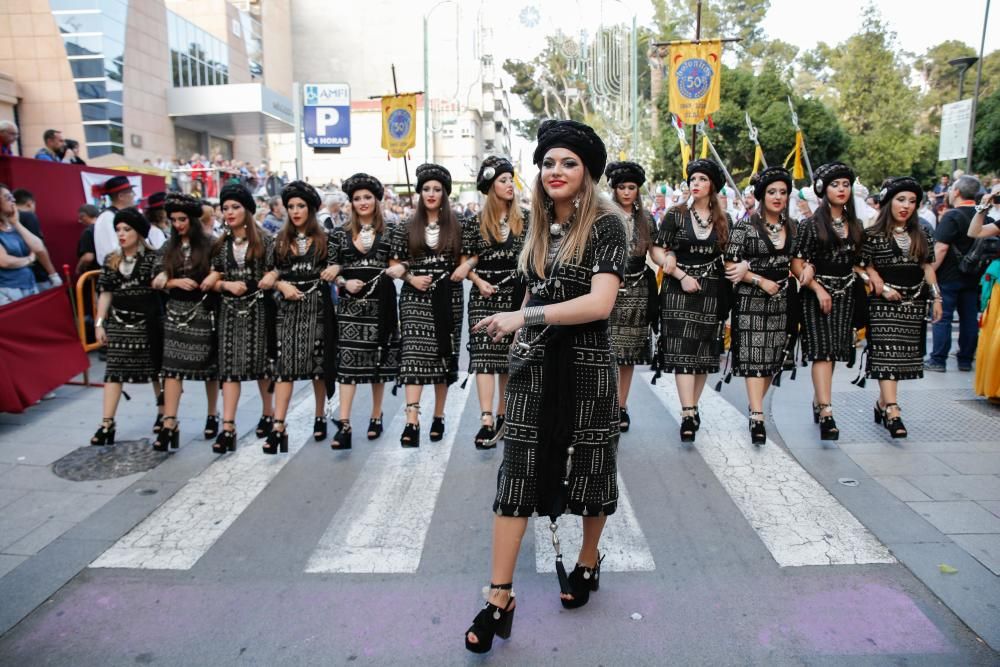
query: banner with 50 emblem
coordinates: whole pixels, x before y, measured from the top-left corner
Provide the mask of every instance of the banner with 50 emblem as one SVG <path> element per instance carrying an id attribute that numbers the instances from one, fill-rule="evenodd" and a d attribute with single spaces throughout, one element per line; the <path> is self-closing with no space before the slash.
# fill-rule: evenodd
<path id="1" fill-rule="evenodd" d="M 407 151 L 415 145 L 416 107 L 417 100 L 416 95 L 400 95 L 384 96 L 381 101 L 382 115 L 382 148 L 388 151 L 391 157 L 404 157 Z"/>
<path id="2" fill-rule="evenodd" d="M 704 41 L 700 43 L 671 44 L 669 51 L 669 110 L 685 124 L 697 124 L 719 109 L 721 84 L 721 59 L 722 45 L 720 41 Z"/>

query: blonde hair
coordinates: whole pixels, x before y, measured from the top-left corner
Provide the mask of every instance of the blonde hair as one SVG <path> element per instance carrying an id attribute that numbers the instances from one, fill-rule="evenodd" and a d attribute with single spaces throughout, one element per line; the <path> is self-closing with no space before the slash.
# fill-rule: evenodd
<path id="1" fill-rule="evenodd" d="M 571 259 L 577 263 L 581 262 L 595 222 L 598 218 L 611 215 L 620 222 L 629 243 L 631 233 L 619 206 L 601 198 L 589 173 L 585 173 L 582 185 L 577 195 L 579 199 L 575 219 L 559 249 L 555 259 L 555 263 L 562 263 Z M 545 204 L 551 200 L 545 192 L 540 173 L 536 178 L 533 190 L 531 217 L 533 223 L 529 226 L 527 237 L 518 261 L 518 268 L 522 273 L 544 276 L 550 240 L 549 225 L 552 221 Z"/>
<path id="2" fill-rule="evenodd" d="M 109 253 L 105 261 L 110 270 L 117 271 L 124 257 L 123 250 L 119 247 Z M 145 252 L 154 250 L 147 239 L 140 237 L 137 247 L 137 258 L 142 256 Z"/>
<path id="3" fill-rule="evenodd" d="M 479 228 L 481 236 L 486 240 L 500 241 L 500 222 L 504 215 L 504 210 L 507 206 L 507 202 L 503 201 L 495 192 L 492 185 L 486 196 L 485 204 L 479 218 Z M 511 234 L 518 237 L 524 229 L 524 220 L 516 198 L 509 203 L 509 211 L 506 215 Z"/>

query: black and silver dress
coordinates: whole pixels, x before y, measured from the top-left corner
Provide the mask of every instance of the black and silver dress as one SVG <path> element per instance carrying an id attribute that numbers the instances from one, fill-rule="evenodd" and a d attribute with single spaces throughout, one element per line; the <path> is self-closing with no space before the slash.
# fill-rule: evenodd
<path id="1" fill-rule="evenodd" d="M 809 287 L 801 290 L 803 358 L 810 361 L 842 361 L 851 362 L 854 358 L 854 313 L 860 281 L 853 270 L 858 258 L 859 251 L 849 239 L 842 239 L 839 244 L 834 238 L 825 243 L 819 238 L 816 217 L 811 217 L 800 222 L 793 247 L 793 257 L 804 260 L 815 267 L 815 279 L 830 294 L 832 302 L 831 313 L 823 315 L 816 295 Z"/>
<path id="2" fill-rule="evenodd" d="M 609 320 L 611 338 L 618 365 L 623 366 L 650 364 L 652 339 L 650 333 L 651 318 L 657 315 L 656 302 L 658 298 L 656 276 L 646 263 L 646 251 L 638 252 L 637 243 L 641 237 L 634 216 L 630 216 L 629 223 L 632 227 L 629 255 L 627 259 L 623 286 L 619 293 Z M 654 239 L 656 232 L 651 215 L 647 214 L 650 240 Z"/>
<path id="3" fill-rule="evenodd" d="M 867 358 L 865 372 L 868 378 L 880 380 L 899 380 L 918 379 L 923 377 L 926 335 L 927 294 L 929 290 L 924 279 L 924 265 L 934 259 L 933 240 L 926 232 L 928 255 L 920 261 L 914 260 L 909 253 L 908 243 L 904 239 L 905 251 L 898 245 L 896 240 L 868 230 L 862 250 L 860 266 L 874 268 L 886 284 L 901 294 L 903 300 L 896 302 L 888 301 L 880 294 L 871 294 L 868 298 L 869 313 Z"/>
<path id="4" fill-rule="evenodd" d="M 289 300 L 282 298 L 279 291 L 275 289 L 275 296 L 278 300 L 276 324 L 276 354 L 274 378 L 276 382 L 289 382 L 297 380 L 324 379 L 325 367 L 327 309 L 331 307 L 329 285 L 321 279 L 320 274 L 326 266 L 326 259 L 319 259 L 316 245 L 312 242 L 299 255 L 297 244 L 294 240 L 292 246 L 284 258 L 275 250 L 275 267 L 279 272 L 279 280 L 290 283 L 299 289 L 303 295 L 302 300 Z"/>
<path id="5" fill-rule="evenodd" d="M 610 515 L 616 510 L 618 497 L 616 456 L 619 433 L 619 412 L 617 392 L 617 364 L 611 343 L 607 319 L 573 326 L 525 326 L 518 332 L 518 343 L 510 351 L 510 379 L 506 391 L 506 423 L 505 444 L 493 510 L 497 515 L 527 517 L 535 513 L 552 516 L 566 512 L 586 516 Z M 544 276 L 529 276 L 529 306 L 565 302 L 589 293 L 594 274 L 610 273 L 622 280 L 626 256 L 626 231 L 619 217 L 607 214 L 596 221 L 580 262 L 548 263 Z"/>
<path id="6" fill-rule="evenodd" d="M 211 268 L 221 274 L 224 281 L 246 283 L 247 291 L 238 297 L 224 290 L 221 293 L 218 324 L 219 378 L 221 382 L 238 382 L 268 378 L 273 372 L 274 342 L 274 303 L 272 291 L 258 289 L 259 280 L 274 268 L 274 243 L 271 237 L 262 235 L 263 255 L 258 258 L 247 258 L 247 242 L 237 244 L 234 236 L 229 235 L 213 255 Z"/>
<path id="7" fill-rule="evenodd" d="M 340 288 L 337 306 L 337 318 L 339 333 L 337 372 L 338 382 L 345 384 L 357 384 L 395 382 L 398 373 L 400 350 L 397 297 L 395 285 L 392 279 L 384 275 L 390 253 L 391 227 L 386 227 L 381 234 L 375 234 L 370 249 L 366 252 L 356 246 L 350 232 L 341 226 L 330 235 L 328 247 L 328 264 L 341 266 L 340 276 L 347 280 L 361 280 L 365 285 L 359 293 L 352 294 L 345 288 Z"/>
<path id="8" fill-rule="evenodd" d="M 718 371 L 723 339 L 722 334 L 728 308 L 730 289 L 725 277 L 723 261 L 714 224 L 708 238 L 700 239 L 695 234 L 693 217 L 689 210 L 683 217 L 680 209 L 674 208 L 667 211 L 653 244 L 676 253 L 678 268 L 699 282 L 700 290 L 690 294 L 684 291 L 679 280 L 665 274 L 660 293 L 661 317 L 661 332 L 658 349 L 658 366 L 661 371 L 682 374 L 710 374 Z M 731 226 L 728 213 L 724 223 Z"/>
<path id="9" fill-rule="evenodd" d="M 785 226 L 786 237 L 781 248 L 776 248 L 766 231 L 761 231 L 762 222 L 758 225 L 759 218 L 755 215 L 734 224 L 725 253 L 725 260 L 733 262 L 749 261 L 751 272 L 779 285 L 780 291 L 772 296 L 761 288 L 745 282 L 736 285 L 734 291 L 734 305 L 731 317 L 731 333 L 733 360 L 733 375 L 748 377 L 771 377 L 781 370 L 788 341 L 788 313 L 792 286 L 790 278 L 790 261 L 793 238 L 790 226 Z"/>
<path id="10" fill-rule="evenodd" d="M 168 298 L 165 309 L 163 355 L 161 375 L 166 378 L 199 381 L 217 380 L 218 376 L 218 360 L 216 326 L 218 294 L 214 292 L 204 292 L 198 287 L 192 290 L 174 288 L 168 289 Z M 171 279 L 188 278 L 200 285 L 208 275 L 209 267 L 199 268 L 192 266 L 189 255 L 185 254 L 184 260 L 179 270 Z"/>
<path id="11" fill-rule="evenodd" d="M 471 287 L 468 311 L 469 343 L 469 373 L 506 374 L 509 368 L 508 356 L 513 334 L 505 337 L 495 344 L 485 331 L 473 333 L 473 326 L 492 314 L 516 310 L 521 307 L 524 295 L 523 278 L 515 270 L 527 231 L 527 212 L 521 211 L 526 225 L 519 236 L 507 231 L 507 238 L 502 241 L 484 238 L 481 232 L 479 216 L 475 216 L 467 220 L 463 227 L 463 255 L 479 257 L 474 271 L 479 277 L 497 288 L 495 293 L 488 297 L 483 296 L 475 286 Z"/>
<path id="12" fill-rule="evenodd" d="M 450 252 L 440 253 L 423 243 L 423 254 L 414 258 L 410 253 L 408 236 L 411 223 L 408 221 L 395 227 L 391 245 L 392 258 L 408 264 L 412 276 L 432 276 L 432 286 L 426 291 L 421 291 L 406 283 L 402 287 L 399 304 L 401 345 L 400 367 L 397 383 L 404 385 L 451 384 L 457 380 L 464 304 L 464 293 L 462 287 L 451 282 L 451 275 L 460 259 Z"/>
<path id="13" fill-rule="evenodd" d="M 98 293 L 110 292 L 113 297 L 104 324 L 107 340 L 107 356 L 104 383 L 144 383 L 157 379 L 160 369 L 162 350 L 162 318 L 160 296 L 150 285 L 158 272 L 156 252 L 148 249 L 138 254 L 134 262 L 122 260 L 116 269 L 110 268 L 109 261 L 114 254 L 108 256 L 97 282 Z"/>

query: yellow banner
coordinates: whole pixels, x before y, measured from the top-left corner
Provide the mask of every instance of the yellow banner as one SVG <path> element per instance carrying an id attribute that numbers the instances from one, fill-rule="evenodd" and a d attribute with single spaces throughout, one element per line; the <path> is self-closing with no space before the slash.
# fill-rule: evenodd
<path id="1" fill-rule="evenodd" d="M 415 116 L 417 105 L 416 95 L 383 96 L 381 100 L 382 116 L 382 148 L 388 151 L 391 157 L 404 157 L 407 151 L 415 146 L 416 128 L 416 120 Z"/>
<path id="2" fill-rule="evenodd" d="M 684 124 L 697 124 L 719 109 L 721 84 L 721 62 L 722 44 L 718 40 L 696 44 L 678 44 L 669 46 L 669 111 L 677 115 Z"/>
<path id="3" fill-rule="evenodd" d="M 794 157 L 792 173 L 793 180 L 797 180 L 805 178 L 805 172 L 802 155 L 803 139 L 803 135 L 801 131 L 796 131 L 795 144 L 793 149 L 786 158 L 783 166 L 787 168 L 789 161 Z"/>

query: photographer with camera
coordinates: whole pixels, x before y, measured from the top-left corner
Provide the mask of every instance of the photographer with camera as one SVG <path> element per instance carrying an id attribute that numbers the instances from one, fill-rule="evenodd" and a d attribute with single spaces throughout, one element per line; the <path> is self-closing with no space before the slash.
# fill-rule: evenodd
<path id="1" fill-rule="evenodd" d="M 984 396 L 992 402 L 1000 402 L 1000 258 L 1000 218 L 991 217 L 1000 201 L 1000 185 L 994 185 L 991 192 L 982 198 L 967 232 L 969 237 L 976 239 L 965 259 L 983 267 L 981 283 L 980 303 L 983 314 L 980 327 L 975 378 L 975 390 L 978 395 Z"/>

